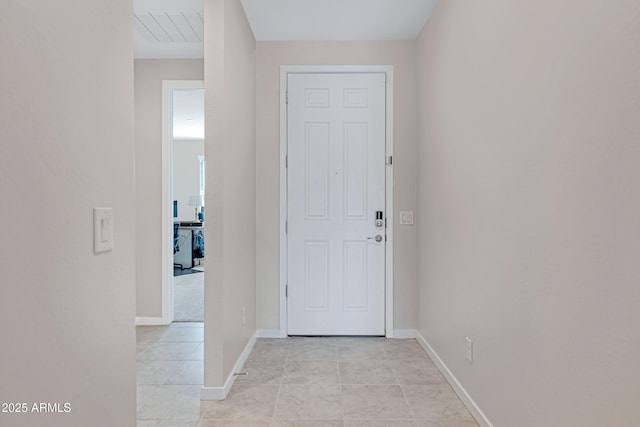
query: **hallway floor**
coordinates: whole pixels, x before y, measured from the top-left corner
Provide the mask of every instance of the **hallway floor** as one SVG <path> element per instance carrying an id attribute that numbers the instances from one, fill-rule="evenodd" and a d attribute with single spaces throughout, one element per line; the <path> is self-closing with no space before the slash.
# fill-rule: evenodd
<path id="1" fill-rule="evenodd" d="M 202 427 L 235 426 L 241 427 L 320 426 L 371 427 L 388 426 L 471 427 L 477 424 L 430 359 L 415 340 L 389 340 L 382 338 L 314 338 L 258 339 L 242 371 L 249 375 L 238 377 L 226 401 L 199 401 L 203 375 L 203 323 L 175 323 L 165 327 L 137 327 L 138 353 L 138 380 L 137 395 L 138 427 Z"/>
<path id="2" fill-rule="evenodd" d="M 174 320 L 182 322 L 204 322 L 204 274 L 200 273 L 175 276 L 173 278 L 174 306 Z M 200 259 L 198 265 L 193 266 L 192 270 L 201 271 L 205 271 L 204 263 L 204 259 Z"/>
<path id="3" fill-rule="evenodd" d="M 173 277 L 174 303 L 174 320 L 181 322 L 202 322 L 204 319 L 204 273 L 191 274 Z"/>

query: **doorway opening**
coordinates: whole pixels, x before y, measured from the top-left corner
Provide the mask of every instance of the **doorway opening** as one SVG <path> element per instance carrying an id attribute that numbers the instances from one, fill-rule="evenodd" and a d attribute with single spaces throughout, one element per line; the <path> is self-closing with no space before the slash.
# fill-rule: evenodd
<path id="1" fill-rule="evenodd" d="M 280 210 L 281 214 L 280 251 L 280 336 L 295 335 L 357 335 L 393 337 L 393 66 L 281 66 L 281 141 Z"/>
<path id="2" fill-rule="evenodd" d="M 204 82 L 199 80 L 187 81 L 164 80 L 163 85 L 163 282 L 163 319 L 166 324 L 176 321 L 183 322 L 204 322 L 204 274 L 205 204 L 204 206 L 206 164 L 204 150 Z"/>

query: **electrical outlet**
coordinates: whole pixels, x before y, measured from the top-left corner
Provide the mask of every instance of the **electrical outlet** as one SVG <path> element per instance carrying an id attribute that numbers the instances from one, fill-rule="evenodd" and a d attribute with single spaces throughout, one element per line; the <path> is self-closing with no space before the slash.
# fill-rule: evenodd
<path id="1" fill-rule="evenodd" d="M 473 344 L 472 340 L 468 337 L 466 337 L 465 357 L 467 361 L 471 364 L 473 363 Z"/>
<path id="2" fill-rule="evenodd" d="M 244 307 L 242 307 L 241 312 L 241 322 L 242 326 L 245 326 L 246 324 L 246 308 Z"/>

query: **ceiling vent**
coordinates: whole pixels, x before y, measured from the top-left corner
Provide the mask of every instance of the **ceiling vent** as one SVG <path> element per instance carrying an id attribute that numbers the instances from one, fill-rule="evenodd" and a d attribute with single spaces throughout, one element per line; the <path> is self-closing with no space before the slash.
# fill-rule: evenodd
<path id="1" fill-rule="evenodd" d="M 204 36 L 204 22 L 202 14 L 197 11 L 173 11 L 169 12 L 161 11 L 144 11 L 134 13 L 135 20 L 134 23 L 136 31 L 148 42 L 153 43 L 199 43 L 203 42 Z"/>
<path id="2" fill-rule="evenodd" d="M 135 58 L 203 58 L 204 50 L 204 13 L 202 0 L 134 0 L 134 13 L 133 20 L 134 26 Z"/>

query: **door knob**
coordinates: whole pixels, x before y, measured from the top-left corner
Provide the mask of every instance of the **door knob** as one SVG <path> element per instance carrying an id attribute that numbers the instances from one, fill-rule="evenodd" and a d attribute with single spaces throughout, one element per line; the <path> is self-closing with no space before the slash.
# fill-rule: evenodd
<path id="1" fill-rule="evenodd" d="M 377 235 L 373 237 L 368 237 L 367 239 L 371 240 L 375 240 L 376 242 L 380 242 L 384 239 L 383 238 L 381 235 Z"/>

